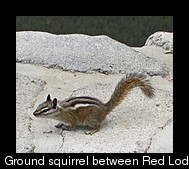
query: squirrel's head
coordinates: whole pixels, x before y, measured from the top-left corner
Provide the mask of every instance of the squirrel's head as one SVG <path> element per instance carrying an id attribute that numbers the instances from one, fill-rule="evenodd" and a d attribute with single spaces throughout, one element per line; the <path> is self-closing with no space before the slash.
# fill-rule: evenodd
<path id="1" fill-rule="evenodd" d="M 54 98 L 52 101 L 49 93 L 46 100 L 47 101 L 45 101 L 40 104 L 39 105 L 35 111 L 34 111 L 33 115 L 37 117 L 44 118 L 52 118 L 57 116 L 59 112 L 56 110 L 58 109 L 57 102 L 57 98 Z"/>

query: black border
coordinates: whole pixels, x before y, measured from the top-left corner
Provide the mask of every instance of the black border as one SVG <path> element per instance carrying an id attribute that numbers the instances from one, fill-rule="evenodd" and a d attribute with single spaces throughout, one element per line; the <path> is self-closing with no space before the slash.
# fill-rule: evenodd
<path id="1" fill-rule="evenodd" d="M 187 49 L 182 47 L 183 37 L 182 30 L 182 26 L 180 31 L 179 29 L 180 25 L 183 25 L 182 21 L 178 22 L 180 18 L 174 17 L 174 70 L 174 97 L 173 101 L 174 107 L 173 106 L 174 114 L 174 134 L 173 140 L 174 142 L 173 147 L 174 153 L 156 153 L 152 154 L 150 153 L 138 154 L 116 153 L 95 153 L 88 154 L 84 153 L 80 154 L 74 153 L 61 153 L 57 154 L 51 153 L 36 153 L 32 154 L 20 153 L 16 153 L 16 139 L 15 141 L 16 135 L 15 129 L 16 123 L 16 114 L 14 108 L 15 100 L 10 96 L 14 91 L 10 89 L 8 84 L 16 84 L 12 81 L 15 77 L 11 78 L 5 74 L 2 70 L 3 85 L 3 89 L 5 88 L 9 93 L 2 94 L 3 96 L 2 102 L 1 106 L 7 111 L 0 112 L 3 114 L 1 126 L 1 146 L 2 146 L 0 162 L 2 167 L 18 167 L 16 166 L 6 166 L 5 161 L 6 156 L 11 156 L 15 158 L 29 159 L 34 158 L 41 158 L 43 155 L 47 161 L 51 158 L 56 158 L 61 159 L 70 156 L 73 158 L 86 158 L 87 155 L 91 160 L 93 155 L 94 156 L 99 159 L 104 159 L 107 157 L 116 159 L 127 158 L 131 159 L 136 158 L 140 161 L 142 160 L 143 156 L 150 156 L 151 158 L 158 159 L 162 158 L 163 156 L 167 159 L 169 156 L 173 159 L 184 159 L 189 155 L 188 146 L 189 141 L 188 136 L 188 118 L 186 117 L 188 114 L 187 103 L 188 97 L 187 99 L 188 86 L 186 81 L 188 80 L 187 71 L 187 66 L 184 65 L 184 61 L 187 57 Z M 32 167 L 53 167 L 46 164 L 43 166 L 18 166 L 23 168 Z M 144 166 L 140 164 L 139 167 L 147 168 L 152 166 Z M 167 161 L 164 166 L 160 167 L 168 167 Z M 13 58 L 13 52 L 8 54 Z M 132 167 L 124 165 L 119 167 Z M 14 67 L 13 64 L 15 65 L 14 61 L 10 68 Z M 61 166 L 64 167 L 74 167 L 72 166 Z M 179 166 L 168 166 L 171 167 L 181 167 Z M 186 93 L 186 98 L 184 98 L 184 93 Z M 108 166 L 112 168 L 118 166 Z M 6 120 L 6 124 L 2 122 Z M 92 166 L 90 162 L 89 167 Z M 187 60 L 185 63 L 188 65 Z M 156 167 L 161 165 L 155 165 Z M 180 45 L 180 50 L 178 49 Z M 97 167 L 102 167 L 98 165 Z M 187 34 L 187 31 L 184 32 Z M 53 166 L 57 168 L 57 166 Z M 179 71 L 182 70 L 182 72 Z M 132 166 L 133 167 L 137 166 Z"/>

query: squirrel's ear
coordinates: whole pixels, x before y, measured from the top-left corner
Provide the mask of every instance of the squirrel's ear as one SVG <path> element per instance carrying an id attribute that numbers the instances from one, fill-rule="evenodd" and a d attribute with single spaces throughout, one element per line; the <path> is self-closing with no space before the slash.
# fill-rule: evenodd
<path id="1" fill-rule="evenodd" d="M 54 98 L 53 101 L 53 108 L 56 109 L 57 103 L 57 98 Z"/>
<path id="2" fill-rule="evenodd" d="M 49 95 L 48 93 L 47 100 L 47 101 L 51 101 L 50 93 Z"/>

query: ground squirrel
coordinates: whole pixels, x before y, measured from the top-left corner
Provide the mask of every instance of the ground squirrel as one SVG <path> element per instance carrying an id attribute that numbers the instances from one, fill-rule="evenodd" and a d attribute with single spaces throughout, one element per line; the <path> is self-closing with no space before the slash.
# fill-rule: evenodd
<path id="1" fill-rule="evenodd" d="M 62 101 L 58 101 L 55 97 L 52 101 L 49 93 L 47 97 L 46 101 L 40 104 L 37 108 L 33 114 L 37 117 L 54 119 L 62 122 L 55 126 L 64 129 L 71 130 L 77 125 L 88 126 L 92 129 L 84 132 L 87 134 L 93 134 L 98 131 L 99 131 L 101 123 L 106 117 L 115 107 L 121 103 L 127 93 L 133 88 L 138 86 L 146 96 L 150 98 L 154 96 L 154 89 L 150 84 L 148 80 L 145 80 L 145 75 L 133 74 L 129 74 L 122 78 L 121 80 L 117 85 L 109 101 L 106 103 L 101 102 L 99 99 L 91 97 L 74 97 L 66 99 Z"/>

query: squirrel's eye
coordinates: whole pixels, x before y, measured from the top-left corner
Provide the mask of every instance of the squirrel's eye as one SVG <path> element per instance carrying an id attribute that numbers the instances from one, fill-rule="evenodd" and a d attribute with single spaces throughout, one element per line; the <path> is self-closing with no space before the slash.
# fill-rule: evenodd
<path id="1" fill-rule="evenodd" d="M 46 108 L 48 109 L 43 109 L 42 112 L 46 112 L 50 109 Z"/>

